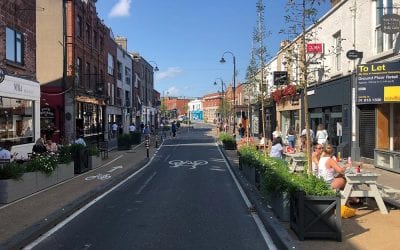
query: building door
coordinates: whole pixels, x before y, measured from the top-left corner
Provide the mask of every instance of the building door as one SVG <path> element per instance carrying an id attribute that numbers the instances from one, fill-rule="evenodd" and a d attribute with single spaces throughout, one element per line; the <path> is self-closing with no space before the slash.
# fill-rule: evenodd
<path id="1" fill-rule="evenodd" d="M 376 119 L 375 110 L 375 105 L 360 105 L 359 128 L 359 138 L 360 152 L 360 156 L 365 158 L 374 159 L 375 139 L 375 129 L 376 125 L 375 123 Z"/>

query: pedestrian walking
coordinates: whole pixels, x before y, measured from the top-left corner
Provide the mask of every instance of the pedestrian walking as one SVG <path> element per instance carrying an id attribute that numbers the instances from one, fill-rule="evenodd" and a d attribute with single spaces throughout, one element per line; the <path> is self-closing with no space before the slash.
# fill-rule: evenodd
<path id="1" fill-rule="evenodd" d="M 176 132 L 177 128 L 175 121 L 174 121 L 171 126 L 171 128 L 172 136 L 175 137 L 176 136 Z"/>

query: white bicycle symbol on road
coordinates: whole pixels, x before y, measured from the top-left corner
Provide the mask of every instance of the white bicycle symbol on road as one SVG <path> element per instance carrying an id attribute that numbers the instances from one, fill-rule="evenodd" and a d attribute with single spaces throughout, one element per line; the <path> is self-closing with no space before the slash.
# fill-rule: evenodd
<path id="1" fill-rule="evenodd" d="M 188 169 L 196 169 L 196 167 L 200 165 L 204 165 L 208 164 L 208 162 L 204 160 L 188 161 L 177 160 L 173 160 L 168 162 L 170 163 L 168 164 L 172 165 L 171 168 L 177 168 L 183 166 L 187 166 L 192 167 Z"/>
<path id="2" fill-rule="evenodd" d="M 84 179 L 88 181 L 96 179 L 101 180 L 106 180 L 112 177 L 111 176 L 110 174 L 96 174 L 98 175 L 90 176 L 89 176 Z"/>

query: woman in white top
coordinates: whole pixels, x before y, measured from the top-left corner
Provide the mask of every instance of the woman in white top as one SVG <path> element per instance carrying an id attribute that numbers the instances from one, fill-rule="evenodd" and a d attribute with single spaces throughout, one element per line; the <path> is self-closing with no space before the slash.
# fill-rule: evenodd
<path id="1" fill-rule="evenodd" d="M 319 173 L 319 177 L 322 177 L 325 181 L 327 183 L 334 189 L 338 189 L 343 190 L 346 184 L 346 181 L 343 175 L 345 171 L 345 170 L 348 166 L 348 164 L 346 164 L 343 168 L 338 165 L 336 161 L 332 158 L 333 153 L 333 149 L 331 145 L 327 144 L 323 147 L 323 151 L 318 164 Z"/>
<path id="2" fill-rule="evenodd" d="M 320 144 L 317 143 L 313 145 L 314 149 L 314 152 L 312 154 L 312 167 L 313 173 L 315 176 L 319 176 L 318 166 L 319 162 L 322 152 L 323 146 Z"/>
<path id="3" fill-rule="evenodd" d="M 270 157 L 278 158 L 282 158 L 283 148 L 282 144 L 283 146 L 282 138 L 280 137 L 276 137 L 278 138 L 274 138 L 272 144 L 270 152 Z"/>
<path id="4" fill-rule="evenodd" d="M 315 137 L 318 143 L 319 144 L 325 145 L 323 144 L 327 143 L 328 135 L 327 131 L 324 129 L 324 125 L 323 124 L 319 124 L 317 130 L 316 137 Z"/>

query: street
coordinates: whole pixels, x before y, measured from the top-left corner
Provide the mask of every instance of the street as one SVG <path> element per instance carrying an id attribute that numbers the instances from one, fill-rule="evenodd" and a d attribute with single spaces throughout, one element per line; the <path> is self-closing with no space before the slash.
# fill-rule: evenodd
<path id="1" fill-rule="evenodd" d="M 256 214 L 248 210 L 249 205 L 247 198 L 243 197 L 223 156 L 212 137 L 206 135 L 208 128 L 196 128 L 187 133 L 179 133 L 177 137 L 165 140 L 152 161 L 139 171 L 133 174 L 121 185 L 80 210 L 27 247 L 25 249 L 275 249 L 274 245 Z"/>

